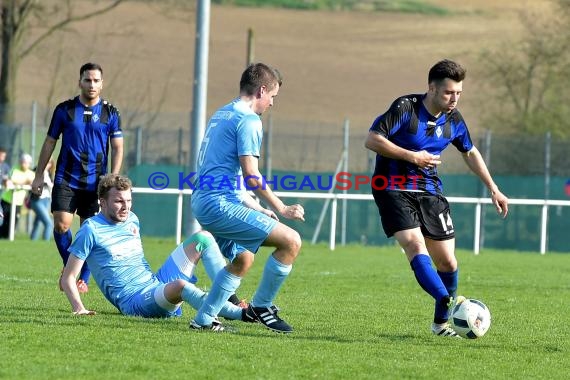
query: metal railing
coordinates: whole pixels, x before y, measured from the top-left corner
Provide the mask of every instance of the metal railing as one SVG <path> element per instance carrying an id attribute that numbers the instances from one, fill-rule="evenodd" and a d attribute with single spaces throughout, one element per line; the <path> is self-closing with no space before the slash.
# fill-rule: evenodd
<path id="1" fill-rule="evenodd" d="M 274 192 L 278 197 L 285 198 L 293 198 L 330 200 L 330 222 L 329 249 L 334 250 L 336 246 L 338 200 L 373 201 L 372 195 L 368 194 L 358 194 L 302 192 Z M 548 209 L 552 206 L 570 206 L 570 201 L 560 200 L 528 199 L 509 199 L 509 205 L 518 205 L 541 206 L 541 212 L 540 245 L 539 250 L 541 254 L 545 254 L 546 252 L 548 217 Z M 480 250 L 482 205 L 493 203 L 490 198 L 462 197 L 447 197 L 448 203 L 469 204 L 475 204 L 474 219 L 474 229 L 473 250 L 474 254 L 479 254 Z M 132 193 L 147 194 L 164 194 L 177 195 L 176 228 L 175 234 L 176 238 L 176 244 L 180 244 L 182 240 L 183 212 L 183 196 L 192 194 L 192 190 L 188 189 L 181 190 L 175 189 L 168 189 L 158 190 L 150 188 L 134 187 Z M 15 209 L 16 205 L 12 204 L 12 208 L 10 216 L 10 241 L 14 241 Z M 21 189 L 29 189 L 30 187 L 22 186 Z"/>
<path id="2" fill-rule="evenodd" d="M 374 201 L 371 194 L 345 194 L 306 192 L 274 192 L 278 197 L 285 198 L 293 198 L 330 200 L 331 213 L 330 220 L 329 249 L 334 250 L 336 246 L 336 235 L 338 200 Z M 570 201 L 560 200 L 528 199 L 509 199 L 509 205 L 519 205 L 540 206 L 542 210 L 541 215 L 540 242 L 539 252 L 544 255 L 546 251 L 548 218 L 548 208 L 552 206 L 570 206 Z M 491 198 L 461 197 L 446 197 L 450 203 L 467 204 L 475 204 L 474 221 L 474 229 L 473 250 L 474 254 L 479 254 L 480 250 L 482 205 L 492 203 Z M 177 204 L 176 239 L 177 245 L 182 241 L 183 195 L 189 195 L 193 192 L 189 189 L 183 190 L 170 189 L 160 190 L 156 190 L 149 188 L 133 188 L 134 193 L 151 193 L 178 194 Z"/>
<path id="3" fill-rule="evenodd" d="M 10 227 L 9 230 L 9 241 L 14 241 L 15 229 L 16 207 L 17 207 L 13 201 L 11 204 L 10 213 L 10 217 L 8 221 L 4 220 L 4 223 L 8 222 Z M 31 190 L 31 186 L 29 185 L 9 185 L 4 188 L 4 191 L 6 191 L 13 190 L 11 191 L 20 190 Z"/>

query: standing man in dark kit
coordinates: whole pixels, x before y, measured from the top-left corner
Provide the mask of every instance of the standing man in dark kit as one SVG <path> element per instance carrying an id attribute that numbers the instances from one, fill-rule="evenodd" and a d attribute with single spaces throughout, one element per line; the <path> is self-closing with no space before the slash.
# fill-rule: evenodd
<path id="1" fill-rule="evenodd" d="M 97 187 L 100 177 L 107 173 L 109 146 L 111 153 L 111 173 L 118 174 L 121 168 L 123 156 L 123 136 L 121 128 L 121 118 L 118 109 L 102 98 L 101 93 L 103 86 L 103 71 L 100 65 L 95 63 L 87 63 L 80 67 L 79 88 L 81 93 L 74 98 L 61 103 L 55 108 L 49 128 L 39 156 L 35 178 L 32 184 L 32 192 L 39 195 L 43 187 L 43 172 L 55 148 L 58 138 L 62 136 L 61 150 L 57 160 L 51 208 L 54 219 L 54 239 L 61 257 L 65 266 L 69 255 L 68 249 L 72 241 L 71 226 L 75 212 L 79 215 L 81 224 L 86 219 L 96 214 L 99 210 Z M 82 269 L 77 284 L 79 291 L 83 293 L 88 291 L 89 270 L 86 264 Z"/>

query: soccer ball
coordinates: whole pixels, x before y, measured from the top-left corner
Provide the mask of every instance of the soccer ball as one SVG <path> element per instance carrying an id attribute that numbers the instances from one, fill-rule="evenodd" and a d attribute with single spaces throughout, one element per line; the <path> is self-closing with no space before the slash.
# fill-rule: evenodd
<path id="1" fill-rule="evenodd" d="M 453 328 L 461 337 L 469 339 L 474 339 L 482 337 L 489 329 L 491 322 L 491 316 L 488 307 L 481 301 L 474 299 L 466 299 L 455 305 L 451 313 L 451 318 L 450 318 Z"/>

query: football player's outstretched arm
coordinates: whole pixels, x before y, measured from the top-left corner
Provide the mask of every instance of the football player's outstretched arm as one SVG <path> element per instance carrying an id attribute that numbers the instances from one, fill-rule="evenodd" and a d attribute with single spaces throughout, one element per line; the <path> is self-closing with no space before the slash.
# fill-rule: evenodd
<path id="1" fill-rule="evenodd" d="M 465 161 L 469 168 L 478 176 L 488 189 L 498 214 L 505 218 L 508 213 L 508 198 L 502 193 L 494 182 L 490 173 L 480 153 L 474 145 L 471 150 L 462 154 Z"/>
<path id="2" fill-rule="evenodd" d="M 31 191 L 36 195 L 40 195 L 42 191 L 44 183 L 44 171 L 51 156 L 55 148 L 57 141 L 53 138 L 49 136 L 46 136 L 39 155 L 38 161 L 35 172 L 35 177 L 32 183 L 32 187 Z"/>
<path id="3" fill-rule="evenodd" d="M 119 174 L 121 169 L 123 158 L 123 140 L 122 136 L 117 138 L 111 138 L 111 173 L 115 174 Z"/>
<path id="4" fill-rule="evenodd" d="M 79 259 L 74 255 L 70 254 L 60 280 L 60 286 L 65 293 L 72 307 L 73 315 L 92 315 L 96 314 L 95 311 L 91 311 L 86 309 L 83 304 L 76 283 L 76 279 L 80 272 L 83 265 L 84 261 Z"/>

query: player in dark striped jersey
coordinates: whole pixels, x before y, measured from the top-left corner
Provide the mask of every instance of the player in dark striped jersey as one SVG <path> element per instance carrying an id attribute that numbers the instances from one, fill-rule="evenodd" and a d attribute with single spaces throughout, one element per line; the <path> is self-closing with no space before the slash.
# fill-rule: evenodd
<path id="1" fill-rule="evenodd" d="M 388 237 L 394 236 L 403 249 L 420 286 L 435 299 L 435 308 L 432 333 L 443 336 L 457 336 L 448 323 L 448 309 L 456 295 L 458 279 L 458 265 L 455 255 L 455 236 L 448 203 L 443 194 L 442 184 L 437 173 L 441 152 L 451 143 L 461 152 L 468 167 L 478 176 L 488 189 L 498 213 L 505 218 L 508 212 L 508 198 L 502 194 L 492 178 L 479 152 L 470 138 L 466 123 L 456 107 L 462 91 L 465 69 L 453 61 L 443 60 L 434 65 L 428 73 L 428 93 L 403 96 L 395 100 L 387 111 L 375 119 L 369 131 L 365 146 L 377 154 L 374 175 L 389 180 L 387 186 L 377 187 L 372 182 L 372 192 L 379 211 L 383 228 Z M 432 268 L 432 259 L 436 269 Z"/>
<path id="2" fill-rule="evenodd" d="M 79 86 L 80 94 L 74 98 L 61 103 L 55 108 L 49 128 L 41 150 L 32 189 L 38 195 L 43 187 L 43 172 L 55 148 L 58 138 L 62 137 L 61 149 L 57 161 L 51 207 L 54 219 L 54 239 L 65 266 L 69 254 L 68 249 L 72 240 L 71 224 L 75 213 L 79 215 L 81 224 L 86 219 L 96 214 L 99 210 L 97 187 L 100 177 L 107 173 L 109 150 L 111 154 L 111 173 L 118 174 L 121 168 L 123 156 L 123 138 L 120 113 L 113 105 L 100 97 L 103 86 L 103 71 L 100 65 L 93 63 L 86 63 L 80 69 Z M 86 292 L 90 273 L 85 264 L 78 279 L 79 292 Z"/>

